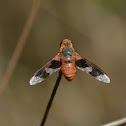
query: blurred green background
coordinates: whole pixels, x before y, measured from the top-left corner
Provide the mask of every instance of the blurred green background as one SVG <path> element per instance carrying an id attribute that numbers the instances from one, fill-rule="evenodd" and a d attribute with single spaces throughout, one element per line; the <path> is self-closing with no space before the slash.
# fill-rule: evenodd
<path id="1" fill-rule="evenodd" d="M 125 75 L 126 67 L 125 68 L 126 60 L 126 0 L 62 0 L 64 1 L 56 0 L 41 0 L 41 4 L 30 33 L 27 39 L 27 42 L 24 49 L 17 66 L 6 90 L 0 102 L 0 126 L 39 126 L 55 82 L 58 75 L 58 72 L 54 74 L 43 82 L 35 86 L 29 86 L 29 80 L 34 72 L 49 61 L 58 53 L 60 45 L 60 41 L 66 38 L 72 39 L 75 50 L 83 57 L 88 59 L 103 69 L 107 73 L 111 80 L 111 84 L 106 84 L 98 81 L 83 72 L 78 70 L 74 80 L 71 82 L 66 81 L 63 76 L 47 120 L 45 126 L 97 126 L 122 118 L 126 117 L 126 73 Z M 0 1 L 0 79 L 1 81 L 6 69 L 7 65 L 16 46 L 19 37 L 21 33 L 32 5 L 32 0 L 26 0 L 18 1 L 16 0 L 8 0 L 4 1 Z"/>

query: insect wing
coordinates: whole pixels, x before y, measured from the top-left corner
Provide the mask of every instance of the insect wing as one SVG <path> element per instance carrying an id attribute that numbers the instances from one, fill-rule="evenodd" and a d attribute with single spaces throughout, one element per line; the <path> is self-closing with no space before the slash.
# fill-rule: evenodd
<path id="1" fill-rule="evenodd" d="M 76 53 L 75 56 L 75 63 L 78 69 L 79 69 L 86 72 L 87 73 L 94 77 L 98 80 L 106 83 L 110 83 L 110 79 L 109 78 L 103 70 L 98 67 L 97 66 L 86 59 L 81 57 L 80 55 Z"/>
<path id="2" fill-rule="evenodd" d="M 34 85 L 41 82 L 49 76 L 53 74 L 55 72 L 59 70 L 60 70 L 62 63 L 60 60 L 60 54 L 57 55 L 50 61 L 40 69 L 34 73 L 32 78 L 31 78 L 29 82 L 31 84 L 29 85 Z"/>

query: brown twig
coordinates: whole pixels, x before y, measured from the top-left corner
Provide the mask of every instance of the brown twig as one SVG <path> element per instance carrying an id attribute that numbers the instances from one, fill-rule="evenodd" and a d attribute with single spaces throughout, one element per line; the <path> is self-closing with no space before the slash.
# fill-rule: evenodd
<path id="1" fill-rule="evenodd" d="M 118 120 L 104 125 L 101 126 L 126 126 L 126 118 L 125 118 Z"/>
<path id="2" fill-rule="evenodd" d="M 62 72 L 60 70 L 59 75 L 56 82 L 53 90 L 50 98 L 45 111 L 42 121 L 40 126 L 44 126 L 45 123 L 50 109 L 55 95 L 60 82 L 62 77 Z"/>
<path id="3" fill-rule="evenodd" d="M 8 84 L 9 80 L 10 80 L 15 69 L 18 61 L 22 52 L 24 46 L 26 42 L 26 40 L 28 36 L 32 26 L 36 14 L 40 4 L 40 0 L 33 0 L 33 4 L 30 12 L 25 24 L 22 32 L 20 36 L 15 49 L 9 62 L 5 73 L 2 80 L 0 90 L 0 98 L 1 98 Z"/>

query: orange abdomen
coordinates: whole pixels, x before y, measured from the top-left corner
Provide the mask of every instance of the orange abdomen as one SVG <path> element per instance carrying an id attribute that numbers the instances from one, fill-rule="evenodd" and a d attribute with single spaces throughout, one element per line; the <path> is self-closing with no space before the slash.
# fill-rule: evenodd
<path id="1" fill-rule="evenodd" d="M 74 62 L 68 63 L 63 62 L 62 65 L 61 70 L 64 75 L 64 76 L 68 81 L 72 81 L 75 75 L 76 71 L 76 67 Z"/>

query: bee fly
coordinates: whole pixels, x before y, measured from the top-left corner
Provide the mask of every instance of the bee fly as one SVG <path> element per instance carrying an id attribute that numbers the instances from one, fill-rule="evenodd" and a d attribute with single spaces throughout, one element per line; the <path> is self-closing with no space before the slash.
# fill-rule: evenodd
<path id="1" fill-rule="evenodd" d="M 83 58 L 77 53 L 75 51 L 72 44 L 71 40 L 67 39 L 64 39 L 60 44 L 60 50 L 58 54 L 50 61 L 40 69 L 34 73 L 33 77 L 30 80 L 30 85 L 34 85 L 41 82 L 45 79 L 51 75 L 55 72 L 61 70 L 64 76 L 68 81 L 72 81 L 73 80 L 76 73 L 76 68 L 77 68 L 87 73 L 92 76 L 98 80 L 106 83 L 110 83 L 110 79 L 109 78 L 103 70 L 98 67 L 88 60 L 84 58 Z"/>

